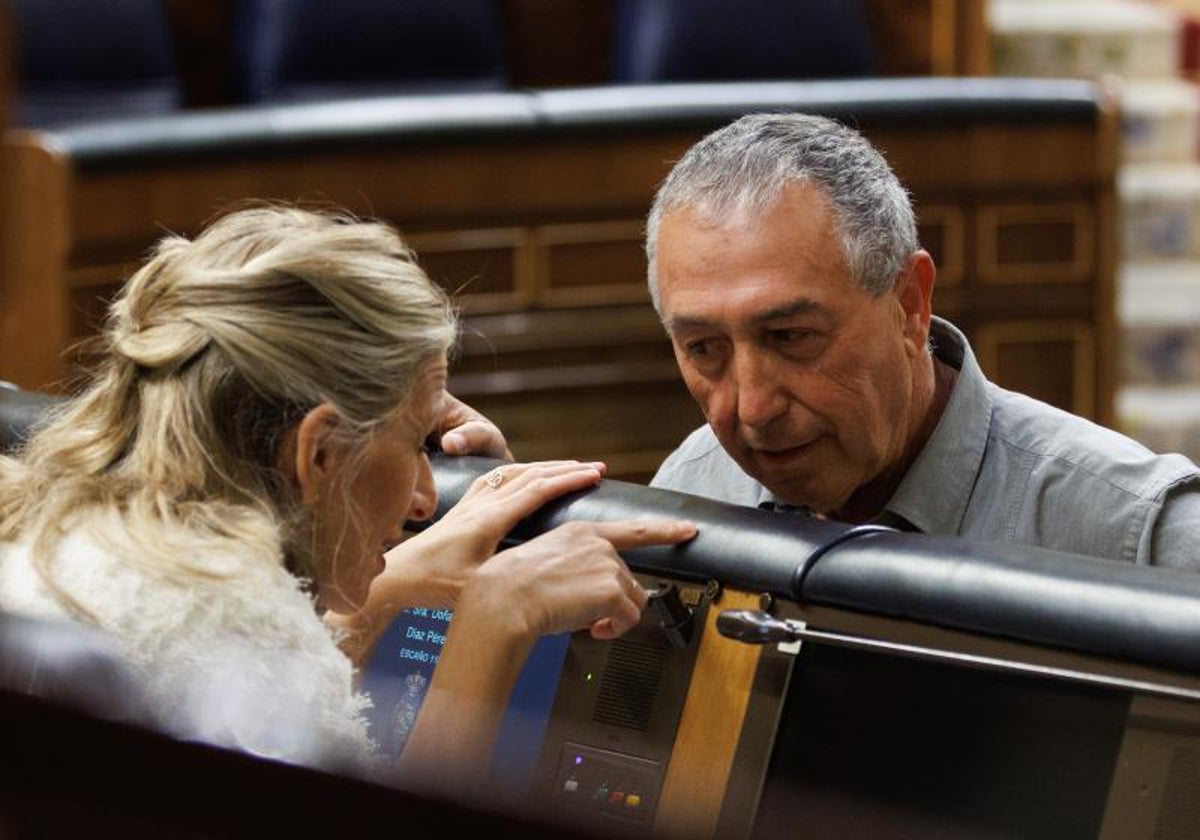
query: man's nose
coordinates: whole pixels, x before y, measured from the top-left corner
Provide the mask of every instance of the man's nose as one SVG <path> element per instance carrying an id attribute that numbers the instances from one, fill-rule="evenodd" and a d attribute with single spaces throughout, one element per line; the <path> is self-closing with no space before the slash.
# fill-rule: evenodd
<path id="1" fill-rule="evenodd" d="M 788 411 L 788 399 L 776 366 L 761 353 L 750 350 L 734 354 L 733 373 L 739 424 L 759 429 L 763 429 Z"/>

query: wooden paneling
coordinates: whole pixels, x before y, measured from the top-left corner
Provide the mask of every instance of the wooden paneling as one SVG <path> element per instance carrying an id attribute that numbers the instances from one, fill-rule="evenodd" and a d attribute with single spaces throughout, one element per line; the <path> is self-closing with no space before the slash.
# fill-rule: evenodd
<path id="1" fill-rule="evenodd" d="M 601 222 L 572 225 L 543 226 L 535 232 L 539 245 L 538 252 L 542 258 L 539 267 L 539 293 L 536 300 L 545 305 L 574 306 L 592 304 L 644 302 L 649 300 L 645 279 L 647 264 L 642 245 L 643 223 L 639 217 L 625 221 Z"/>
<path id="2" fill-rule="evenodd" d="M 1088 282 L 1095 274 L 1096 246 L 1094 241 L 1096 226 L 1092 212 L 1087 203 L 1053 204 L 1027 204 L 990 206 L 982 208 L 977 215 L 978 229 L 977 273 L 983 283 L 1041 283 Z"/>
<path id="3" fill-rule="evenodd" d="M 1015 322 L 998 322 L 981 327 L 974 333 L 973 341 L 980 364 L 986 374 L 1009 388 L 1059 406 L 1086 417 L 1095 416 L 1095 331 L 1090 323 L 1031 320 Z"/>
<path id="4" fill-rule="evenodd" d="M 956 42 L 955 74 L 965 76 L 979 76 L 991 74 L 990 35 L 987 18 L 987 7 L 989 0 L 956 0 L 955 7 Z"/>
<path id="5" fill-rule="evenodd" d="M 1098 836 L 1102 840 L 1125 840 L 1129 838 L 1181 838 L 1193 836 L 1200 821 L 1200 813 L 1196 806 L 1195 792 L 1200 783 L 1200 708 L 1198 704 L 1137 695 L 1132 698 L 1123 740 L 1106 806 L 1104 821 Z"/>
<path id="6" fill-rule="evenodd" d="M 941 125 L 924 130 L 916 126 L 906 130 L 893 129 L 871 134 L 871 138 L 885 153 L 889 161 L 902 180 L 917 191 L 918 207 L 924 194 L 934 190 L 952 189 L 959 194 L 970 188 L 999 193 L 1009 189 L 1014 195 L 1051 196 L 1048 187 L 1093 189 L 1098 173 L 1115 172 L 1114 135 L 1110 129 L 1077 124 L 986 124 L 951 128 Z"/>
<path id="7" fill-rule="evenodd" d="M 990 70 L 985 9 L 986 0 L 869 0 L 868 7 L 870 14 L 879 72 L 884 75 L 986 75 Z"/>
<path id="8" fill-rule="evenodd" d="M 65 270 L 72 244 L 69 222 L 69 165 L 50 150 L 28 140 L 18 132 L 8 133 L 14 139 L 0 150 L 0 265 L 0 377 L 22 385 L 49 389 L 62 388 L 65 369 L 59 359 L 69 343 L 69 305 Z"/>
<path id="9" fill-rule="evenodd" d="M 962 208 L 948 205 L 930 205 L 917 208 L 918 218 L 918 233 L 921 243 L 932 256 L 937 267 L 937 284 L 941 286 L 956 285 L 961 282 L 964 271 L 964 255 L 966 247 L 966 228 Z"/>
<path id="10" fill-rule="evenodd" d="M 487 413 L 504 430 L 517 457 L 525 461 L 566 457 L 606 461 L 611 477 L 645 483 L 684 436 L 702 422 L 701 415 L 679 378 L 673 360 L 623 365 L 618 363 L 504 370 L 493 376 L 455 373 L 450 379 L 451 391 Z"/>
<path id="11" fill-rule="evenodd" d="M 714 834 L 747 707 L 760 653 L 759 647 L 721 637 L 714 626 L 719 612 L 728 609 L 759 609 L 758 595 L 727 589 L 709 611 L 704 633 L 663 787 L 655 822 L 655 834 L 673 838 L 709 838 Z"/>
<path id="12" fill-rule="evenodd" d="M 643 133 L 634 137 L 583 137 L 554 142 L 492 141 L 488 143 L 450 143 L 254 159 L 241 159 L 179 165 L 166 162 L 129 170 L 82 174 L 73 185 L 72 221 L 78 250 L 92 258 L 110 249 L 140 250 L 164 230 L 195 231 L 218 211 L 248 197 L 299 201 L 311 206 L 336 205 L 395 222 L 406 234 L 499 226 L 514 219 L 535 223 L 641 218 L 667 168 L 666 162 L 679 158 L 697 135 Z"/>
<path id="13" fill-rule="evenodd" d="M 704 419 L 681 381 L 671 348 L 653 311 L 646 303 L 601 305 L 571 309 L 533 310 L 469 318 L 465 326 L 460 353 L 453 366 L 450 390 L 488 414 L 504 429 L 518 457 L 525 459 L 568 457 L 605 460 L 613 477 L 646 482 L 678 442 Z"/>
<path id="14" fill-rule="evenodd" d="M 702 132 L 649 126 L 635 131 L 544 136 L 536 140 L 499 139 L 365 147 L 356 152 L 320 150 L 270 157 L 148 162 L 135 168 L 78 172 L 53 152 L 53 140 L 36 134 L 10 135 L 6 144 L 5 285 L 0 291 L 0 373 L 29 388 L 57 387 L 73 360 L 62 354 L 71 342 L 90 334 L 115 287 L 165 231 L 193 234 L 221 208 L 252 198 L 341 205 L 397 224 L 433 278 L 458 295 L 466 318 L 453 387 L 503 424 L 519 457 L 597 457 L 619 466 L 614 476 L 641 479 L 701 417 L 678 379 L 669 345 L 646 298 L 641 242 L 643 215 L 668 168 Z M 1112 309 L 1113 120 L 1099 125 L 1021 124 L 894 125 L 867 133 L 880 146 L 915 197 L 924 235 L 940 266 L 933 310 L 954 320 L 982 345 L 988 369 L 1000 382 L 1108 423 L 1112 415 L 1111 329 Z M 1079 324 L 1092 338 L 1030 336 L 1044 325 Z"/>
<path id="15" fill-rule="evenodd" d="M 534 291 L 526 264 L 531 261 L 529 233 L 521 228 L 494 229 L 417 233 L 408 235 L 406 239 L 427 274 L 463 304 L 467 312 L 474 313 L 513 310 L 533 301 Z"/>

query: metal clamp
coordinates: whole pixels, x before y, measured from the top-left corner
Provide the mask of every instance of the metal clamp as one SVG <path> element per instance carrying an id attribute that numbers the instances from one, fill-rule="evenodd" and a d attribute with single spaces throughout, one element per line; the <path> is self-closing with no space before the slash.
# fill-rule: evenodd
<path id="1" fill-rule="evenodd" d="M 673 582 L 663 582 L 657 589 L 648 591 L 649 600 L 648 608 L 654 611 L 660 620 L 660 624 L 672 648 L 685 649 L 690 642 L 694 633 L 693 610 L 683 603 L 678 587 Z"/>

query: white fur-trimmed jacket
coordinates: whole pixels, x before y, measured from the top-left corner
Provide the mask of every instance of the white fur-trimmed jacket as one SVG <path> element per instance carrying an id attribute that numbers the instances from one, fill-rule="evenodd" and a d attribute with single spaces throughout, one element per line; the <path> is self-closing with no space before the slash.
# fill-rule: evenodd
<path id="1" fill-rule="evenodd" d="M 98 626 L 113 636 L 145 683 L 152 711 L 171 734 L 294 763 L 360 772 L 371 770 L 373 749 L 362 712 L 370 701 L 354 691 L 352 667 L 297 579 L 277 564 L 251 564 L 230 556 L 188 558 L 189 562 L 215 574 L 172 580 L 138 567 L 112 550 L 103 536 L 115 523 L 115 517 L 92 517 L 76 524 L 57 547 L 51 567 L 55 583 L 95 617 Z M 48 618 L 67 618 L 70 614 L 33 567 L 30 547 L 22 543 L 0 543 L 0 610 Z"/>

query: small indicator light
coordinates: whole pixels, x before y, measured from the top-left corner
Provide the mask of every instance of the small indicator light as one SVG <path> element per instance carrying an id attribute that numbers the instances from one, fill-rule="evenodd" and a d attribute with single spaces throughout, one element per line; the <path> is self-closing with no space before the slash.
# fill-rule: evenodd
<path id="1" fill-rule="evenodd" d="M 574 764 L 578 766 L 583 763 L 583 756 L 577 754 L 574 758 Z"/>

